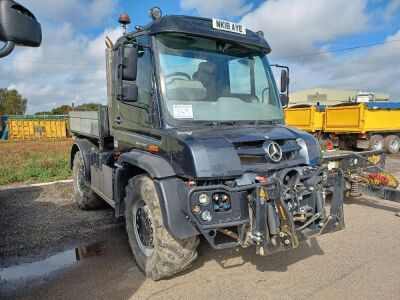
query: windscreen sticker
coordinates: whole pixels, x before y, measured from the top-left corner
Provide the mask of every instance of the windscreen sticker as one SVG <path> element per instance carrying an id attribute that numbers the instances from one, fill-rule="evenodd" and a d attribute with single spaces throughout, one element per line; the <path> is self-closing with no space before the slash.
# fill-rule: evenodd
<path id="1" fill-rule="evenodd" d="M 175 119 L 193 119 L 193 112 L 192 105 L 173 105 L 173 115 Z"/>

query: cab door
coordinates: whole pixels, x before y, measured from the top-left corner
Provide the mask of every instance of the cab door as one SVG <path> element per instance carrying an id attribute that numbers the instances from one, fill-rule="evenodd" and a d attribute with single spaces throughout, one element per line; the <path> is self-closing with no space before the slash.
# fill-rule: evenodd
<path id="1" fill-rule="evenodd" d="M 147 36 L 139 36 L 134 42 L 138 48 L 137 73 L 136 80 L 131 83 L 136 83 L 138 90 L 138 98 L 136 102 L 125 102 L 118 99 L 117 95 L 122 81 L 120 80 L 121 72 L 118 72 L 122 53 L 122 45 L 118 51 L 115 62 L 114 71 L 114 79 L 113 112 L 113 121 L 114 135 L 117 141 L 125 142 L 132 141 L 128 136 L 128 135 L 138 131 L 144 131 L 150 127 L 148 115 L 151 115 L 152 83 L 151 55 L 149 46 L 149 40 Z"/>

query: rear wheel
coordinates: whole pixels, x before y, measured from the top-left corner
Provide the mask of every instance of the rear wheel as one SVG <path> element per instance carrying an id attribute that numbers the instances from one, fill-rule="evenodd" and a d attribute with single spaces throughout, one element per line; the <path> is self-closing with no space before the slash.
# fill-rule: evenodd
<path id="1" fill-rule="evenodd" d="M 391 153 L 393 154 L 398 152 L 400 148 L 400 139 L 398 136 L 394 135 L 390 135 L 386 137 L 385 138 L 384 142 L 385 146 L 385 150 L 386 149 Z"/>
<path id="2" fill-rule="evenodd" d="M 125 205 L 125 210 L 126 228 L 128 235 L 131 248 L 137 263 L 141 269 L 145 272 L 146 276 L 155 280 L 172 276 L 190 267 L 193 261 L 197 258 L 197 254 L 196 250 L 199 240 L 197 236 L 181 240 L 176 239 L 164 228 L 158 196 L 153 181 L 148 177 L 144 175 L 139 175 L 129 180 L 126 190 Z"/>
<path id="3" fill-rule="evenodd" d="M 104 201 L 87 186 L 86 181 L 84 175 L 84 165 L 82 155 L 80 151 L 76 151 L 73 162 L 73 171 L 72 169 L 73 177 L 73 182 L 75 199 L 79 207 L 84 210 L 96 208 L 100 207 L 104 205 Z"/>
<path id="4" fill-rule="evenodd" d="M 370 141 L 370 145 L 369 148 L 371 150 L 382 150 L 384 146 L 384 141 L 382 136 L 380 135 L 372 135 L 369 141 Z"/>

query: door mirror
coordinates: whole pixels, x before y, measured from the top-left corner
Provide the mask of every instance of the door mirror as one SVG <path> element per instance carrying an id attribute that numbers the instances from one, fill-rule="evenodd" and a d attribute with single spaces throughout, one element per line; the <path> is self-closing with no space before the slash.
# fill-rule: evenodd
<path id="1" fill-rule="evenodd" d="M 5 56 L 11 53 L 15 45 L 20 45 L 25 46 L 36 47 L 40 46 L 42 39 L 41 25 L 36 19 L 34 15 L 25 7 L 11 0 L 0 0 L 0 41 L 5 42 L 5 45 L 0 48 L 0 58 Z"/>
<path id="2" fill-rule="evenodd" d="M 122 80 L 131 81 L 136 81 L 137 71 L 138 49 L 135 47 L 130 47 L 126 46 L 122 48 L 124 49 L 123 50 L 121 67 L 122 69 Z"/>
<path id="3" fill-rule="evenodd" d="M 289 99 L 287 95 L 285 94 L 280 94 L 280 99 L 282 106 L 283 107 L 287 107 L 288 103 L 289 103 Z"/>
<path id="4" fill-rule="evenodd" d="M 117 97 L 118 99 L 119 100 L 125 102 L 136 102 L 138 99 L 138 88 L 136 84 L 134 83 L 122 83 L 122 85 L 120 91 L 120 92 Z"/>
<path id="5" fill-rule="evenodd" d="M 281 72 L 280 87 L 281 93 L 285 93 L 287 91 L 288 83 L 289 85 L 289 80 L 287 70 L 282 70 Z"/>

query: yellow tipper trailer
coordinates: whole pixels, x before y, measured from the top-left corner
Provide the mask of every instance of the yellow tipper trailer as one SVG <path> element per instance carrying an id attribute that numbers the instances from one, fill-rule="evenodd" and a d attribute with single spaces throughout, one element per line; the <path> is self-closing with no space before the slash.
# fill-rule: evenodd
<path id="1" fill-rule="evenodd" d="M 396 132 L 400 131 L 400 103 L 377 103 L 373 102 L 371 103 L 361 103 L 354 105 L 342 105 L 327 107 L 325 115 L 325 124 L 324 128 L 325 132 L 344 133 L 357 133 L 364 134 L 368 132 L 387 131 L 392 131 Z"/>
<path id="2" fill-rule="evenodd" d="M 327 107 L 325 111 L 325 120 L 323 129 L 325 133 L 332 133 L 338 135 L 339 139 L 350 146 L 355 146 L 359 148 L 375 150 L 387 149 L 392 153 L 398 152 L 400 147 L 400 103 L 392 102 L 381 103 L 375 102 L 363 103 L 344 104 Z"/>
<path id="3" fill-rule="evenodd" d="M 68 116 L 9 116 L 7 120 L 8 134 L 8 139 L 12 140 L 35 139 L 46 139 L 63 138 L 67 137 L 67 128 Z"/>
<path id="4" fill-rule="evenodd" d="M 288 108 L 286 108 L 284 112 L 286 124 L 308 132 L 315 133 L 323 130 L 324 120 L 324 114 L 325 106 L 315 105 L 298 105 Z"/>

